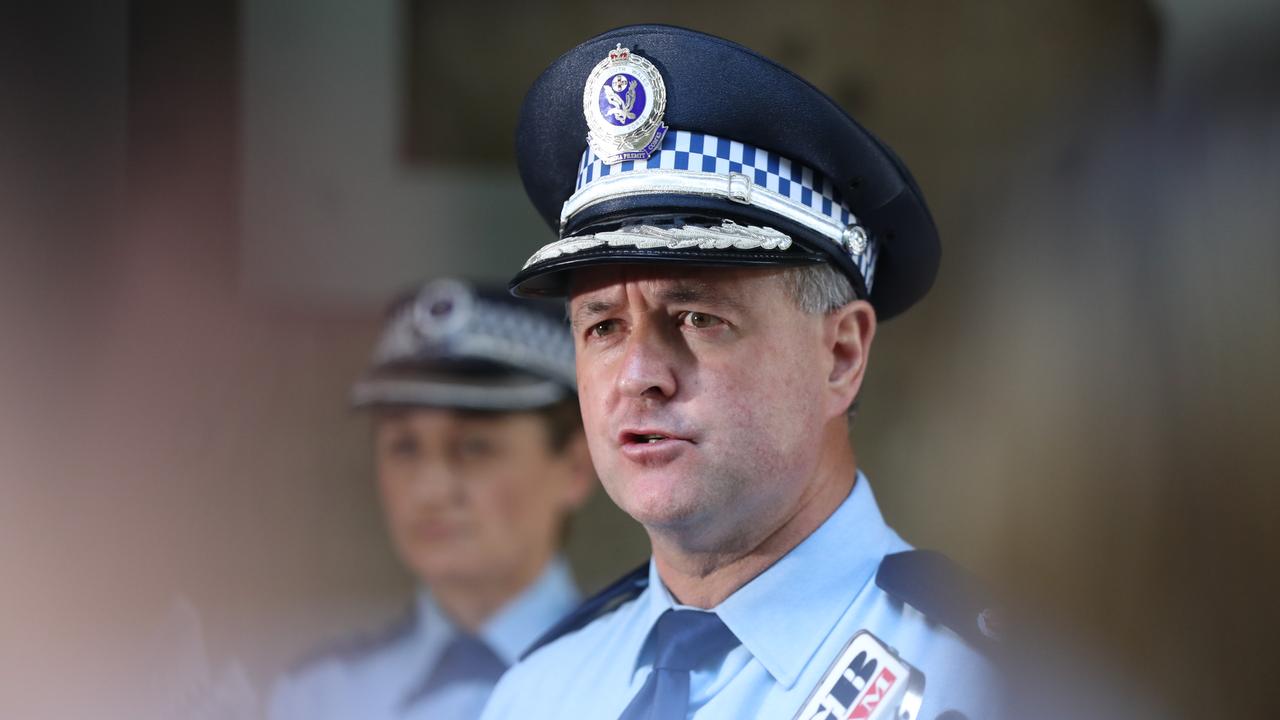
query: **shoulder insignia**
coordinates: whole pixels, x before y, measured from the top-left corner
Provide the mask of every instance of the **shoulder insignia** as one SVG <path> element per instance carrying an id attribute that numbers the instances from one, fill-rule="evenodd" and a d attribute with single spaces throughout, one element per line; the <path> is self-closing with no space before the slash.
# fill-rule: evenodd
<path id="1" fill-rule="evenodd" d="M 549 644 L 561 637 L 584 627 L 596 619 L 605 615 L 639 596 L 647 586 L 649 581 L 649 564 L 646 562 L 582 603 L 575 610 L 555 624 L 519 656 L 522 661 L 544 646 Z"/>
<path id="2" fill-rule="evenodd" d="M 965 570 L 941 553 L 935 551 L 915 550 L 884 556 L 876 575 L 876 585 L 893 598 L 918 610 L 930 620 L 940 624 L 955 632 L 976 648 L 984 652 L 994 651 L 1001 641 L 1000 613 L 992 605 L 983 585 Z"/>

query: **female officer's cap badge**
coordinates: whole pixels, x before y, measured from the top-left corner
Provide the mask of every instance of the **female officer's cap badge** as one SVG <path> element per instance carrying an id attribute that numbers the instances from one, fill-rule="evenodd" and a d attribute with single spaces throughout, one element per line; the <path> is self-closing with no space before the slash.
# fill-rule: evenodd
<path id="1" fill-rule="evenodd" d="M 472 289 L 459 281 L 447 278 L 438 280 L 423 287 L 416 300 L 410 307 L 413 331 L 426 342 L 443 342 L 467 326 L 475 300 Z"/>
<path id="2" fill-rule="evenodd" d="M 661 144 L 667 129 L 663 121 L 666 102 L 666 91 L 663 79 L 655 66 L 644 58 L 633 54 L 619 43 L 590 73 L 583 92 L 583 110 L 589 130 L 587 140 L 594 153 L 606 164 L 610 165 L 629 160 L 647 160 Z"/>

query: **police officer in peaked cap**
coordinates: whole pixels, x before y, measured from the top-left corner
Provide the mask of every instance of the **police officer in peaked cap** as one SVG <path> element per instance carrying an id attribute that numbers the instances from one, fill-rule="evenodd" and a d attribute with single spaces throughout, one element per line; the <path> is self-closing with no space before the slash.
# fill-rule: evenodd
<path id="1" fill-rule="evenodd" d="M 589 40 L 560 57 L 535 81 L 523 104 L 517 134 L 519 167 L 527 193 L 558 238 L 535 251 L 510 284 L 516 296 L 566 297 L 576 352 L 579 397 L 591 458 L 611 500 L 645 527 L 652 543 L 652 560 L 583 605 L 540 640 L 501 681 L 482 717 L 500 718 L 987 718 L 994 710 L 990 648 L 997 624 L 963 572 L 937 553 L 915 551 L 881 517 L 869 478 L 861 472 L 847 431 L 879 322 L 901 313 L 927 294 L 939 266 L 939 239 L 920 189 L 898 157 L 819 90 L 778 64 L 736 43 L 678 27 L 644 25 L 620 28 Z"/>
<path id="2" fill-rule="evenodd" d="M 515 299 L 503 289 L 478 289 L 465 282 L 443 278 L 427 284 L 393 308 L 370 367 L 352 389 L 352 404 L 371 414 L 377 484 L 394 548 L 421 585 L 409 614 L 387 632 L 320 655 L 277 683 L 271 702 L 272 719 L 476 718 L 501 673 L 532 643 L 580 601 L 568 564 L 558 554 L 570 513 L 583 503 L 595 481 L 586 451 L 574 389 L 573 347 L 564 324 L 562 307 Z"/>

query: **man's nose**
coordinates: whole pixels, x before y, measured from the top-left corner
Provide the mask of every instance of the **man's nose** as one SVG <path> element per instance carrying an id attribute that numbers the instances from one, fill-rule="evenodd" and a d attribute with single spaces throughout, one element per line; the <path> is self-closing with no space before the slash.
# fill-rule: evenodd
<path id="1" fill-rule="evenodd" d="M 674 396 L 678 387 L 675 370 L 675 362 L 677 351 L 672 342 L 654 323 L 639 323 L 627 338 L 627 345 L 618 378 L 618 389 L 623 396 L 656 400 L 665 400 Z"/>

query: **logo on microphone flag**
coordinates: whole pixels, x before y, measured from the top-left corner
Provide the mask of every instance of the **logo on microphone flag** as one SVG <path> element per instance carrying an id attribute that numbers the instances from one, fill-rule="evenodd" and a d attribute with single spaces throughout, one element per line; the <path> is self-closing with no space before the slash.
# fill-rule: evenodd
<path id="1" fill-rule="evenodd" d="M 889 695 L 896 681 L 896 676 L 886 668 L 881 670 L 876 680 L 872 682 L 858 699 L 856 704 L 848 716 L 848 720 L 868 720 L 884 699 Z"/>
<path id="2" fill-rule="evenodd" d="M 923 700 L 924 675 L 899 657 L 886 645 L 869 632 L 864 630 L 856 633 L 827 671 L 797 714 L 794 720 L 915 720 Z"/>

